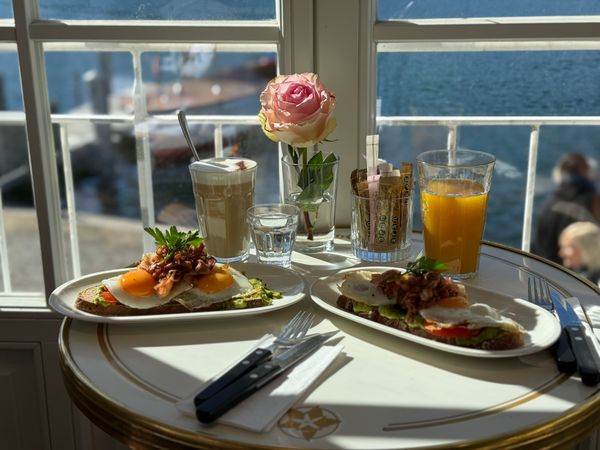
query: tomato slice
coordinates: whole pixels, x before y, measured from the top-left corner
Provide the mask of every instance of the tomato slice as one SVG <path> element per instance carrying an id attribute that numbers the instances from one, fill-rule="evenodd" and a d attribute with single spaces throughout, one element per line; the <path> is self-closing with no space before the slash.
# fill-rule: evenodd
<path id="1" fill-rule="evenodd" d="M 468 338 L 474 336 L 478 334 L 479 330 L 475 329 L 470 329 L 462 326 L 448 327 L 439 327 L 432 324 L 426 324 L 424 327 L 426 331 L 435 336 L 443 337 L 456 338 Z"/>
<path id="2" fill-rule="evenodd" d="M 105 301 L 111 304 L 117 304 L 118 302 L 117 300 L 109 291 L 105 290 L 100 293 L 100 297 Z"/>

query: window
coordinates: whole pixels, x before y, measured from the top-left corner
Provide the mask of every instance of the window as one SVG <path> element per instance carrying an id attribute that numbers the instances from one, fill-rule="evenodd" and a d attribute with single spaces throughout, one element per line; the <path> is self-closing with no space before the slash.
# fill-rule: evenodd
<path id="1" fill-rule="evenodd" d="M 33 198 L 31 186 L 31 174 L 28 162 L 27 142 L 23 114 L 23 105 L 16 47 L 12 44 L 7 44 L 0 52 L 0 139 L 2 151 L 0 153 L 0 232 L 0 265 L 1 271 L 0 284 L 2 292 L 18 292 L 22 295 L 43 291 L 43 278 L 40 264 L 40 244 L 36 212 L 33 206 Z M 24 250 L 17 243 L 26 243 L 28 250 Z"/>
<path id="2" fill-rule="evenodd" d="M 89 273 L 128 265 L 138 260 L 142 251 L 154 244 L 141 227 L 165 224 L 193 226 L 196 221 L 188 169 L 191 157 L 175 116 L 176 109 L 186 110 L 195 144 L 202 155 L 243 155 L 265 161 L 261 166 L 268 174 L 277 173 L 277 158 L 265 158 L 265 154 L 277 155 L 277 147 L 261 133 L 257 119 L 258 97 L 266 82 L 277 74 L 279 38 L 276 1 L 236 2 L 192 2 L 184 9 L 179 2 L 92 2 L 83 9 L 80 2 L 27 0 L 16 11 L 15 26 L 4 24 L 4 39 L 14 50 L 0 55 L 5 60 L 1 106 L 12 111 L 4 115 L 0 135 L 16 149 L 10 152 L 3 146 L 0 236 L 1 266 L 0 294 L 7 300 L 25 294 L 40 298 L 60 282 Z M 275 201 L 278 196 L 276 177 L 260 177 L 257 188 L 257 202 Z M 30 182 L 23 113 L 24 108 L 29 125 L 31 166 L 35 183 Z M 8 97 L 20 92 L 19 60 L 25 77 L 25 109 L 21 98 Z M 7 7 L 0 13 L 13 16 Z M 31 225 L 23 226 L 23 214 Z M 38 227 L 34 198 L 40 218 Z"/>
<path id="3" fill-rule="evenodd" d="M 425 52 L 421 51 L 379 52 L 377 61 L 378 79 L 378 112 L 380 116 L 425 117 L 463 117 L 464 121 L 458 130 L 457 146 L 491 152 L 498 157 L 488 211 L 485 238 L 519 248 L 522 241 L 521 220 L 525 212 L 523 199 L 526 188 L 530 127 L 518 125 L 517 117 L 526 118 L 539 117 L 539 123 L 552 116 L 600 116 L 600 88 L 595 81 L 600 73 L 600 53 L 596 51 L 499 51 Z M 563 152 L 576 150 L 594 156 L 600 132 L 599 128 L 573 125 L 559 127 L 546 124 L 541 129 L 538 151 L 543 156 L 538 163 L 540 173 L 539 186 L 550 185 L 549 175 L 553 166 Z M 412 125 L 380 126 L 383 157 L 398 164 L 398 159 L 414 161 L 418 153 L 431 148 L 446 148 L 447 130 L 443 127 L 425 127 Z M 488 117 L 489 125 L 473 126 L 466 117 Z M 540 192 L 536 206 L 541 204 L 545 190 Z M 418 214 L 415 221 L 420 228 Z"/>
<path id="4" fill-rule="evenodd" d="M 58 284 L 77 275 L 130 264 L 152 243 L 141 226 L 159 224 L 190 224 L 195 219 L 186 174 L 190 156 L 178 127 L 175 109 L 186 108 L 197 147 L 207 154 L 243 154 L 259 160 L 266 176 L 259 176 L 257 202 L 277 199 L 277 146 L 261 133 L 257 118 L 259 92 L 276 73 L 315 71 L 336 95 L 338 127 L 325 148 L 341 155 L 337 224 L 348 226 L 350 201 L 347 182 L 353 169 L 362 165 L 365 135 L 381 133 L 381 154 L 391 161 L 412 160 L 421 149 L 457 145 L 491 151 L 500 154 L 490 207 L 490 221 L 501 225 L 485 230 L 488 239 L 528 249 L 532 218 L 539 201 L 526 174 L 538 168 L 536 187 L 546 189 L 554 152 L 576 142 L 583 152 L 594 152 L 600 126 L 597 79 L 599 40 L 596 2 L 528 2 L 340 0 L 297 2 L 293 0 L 163 2 L 152 0 L 108 1 L 42 0 L 27 0 L 0 7 L 0 38 L 4 95 L 0 95 L 0 138 L 21 149 L 9 156 L 29 160 L 31 164 L 10 166 L 6 146 L 1 149 L 0 267 L 2 271 L 1 298 L 9 299 L 26 296 L 42 299 Z M 31 226 L 10 231 L 9 215 L 29 214 Z M 29 154 L 24 146 L 24 126 L 27 131 Z M 107 252 L 106 241 L 120 250 Z"/>
<path id="5" fill-rule="evenodd" d="M 379 21 L 375 26 L 377 78 L 376 103 L 377 129 L 381 136 L 381 153 L 391 161 L 412 160 L 423 150 L 452 145 L 495 153 L 497 160 L 484 238 L 523 249 L 529 249 L 532 227 L 544 197 L 552 187 L 550 172 L 562 153 L 570 151 L 581 152 L 593 158 L 597 152 L 599 102 L 598 97 L 599 45 L 590 38 L 598 17 L 585 17 L 598 11 L 595 2 L 457 2 L 392 2 L 380 0 Z M 414 224 L 421 226 L 417 213 Z M 536 171 L 537 177 L 527 176 Z"/>

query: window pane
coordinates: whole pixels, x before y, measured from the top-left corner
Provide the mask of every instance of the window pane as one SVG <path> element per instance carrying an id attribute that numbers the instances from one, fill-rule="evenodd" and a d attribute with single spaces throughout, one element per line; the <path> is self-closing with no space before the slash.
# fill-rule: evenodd
<path id="1" fill-rule="evenodd" d="M 6 236 L 6 254 L 4 248 L 0 247 L 0 255 L 7 254 L 6 261 L 0 261 L 2 273 L 0 293 L 10 295 L 11 292 L 23 292 L 41 294 L 44 290 L 42 271 L 38 223 L 33 201 L 31 178 L 28 161 L 26 133 L 24 126 L 2 125 L 0 129 L 0 142 L 3 150 L 0 154 L 0 193 L 3 206 L 0 211 L 2 215 L 2 223 Z"/>
<path id="2" fill-rule="evenodd" d="M 381 101 L 381 115 L 490 115 L 494 116 L 517 115 L 600 115 L 600 85 L 597 81 L 600 76 L 600 53 L 596 51 L 544 51 L 535 52 L 379 53 L 378 58 L 378 96 Z"/>
<path id="3" fill-rule="evenodd" d="M 12 19 L 13 17 L 12 6 L 12 2 L 8 0 L 0 0 L 0 19 Z"/>
<path id="4" fill-rule="evenodd" d="M 23 106 L 17 55 L 13 52 L 0 52 L 0 198 L 2 206 L 0 210 L 0 283 L 0 294 L 9 295 L 13 292 L 23 292 L 41 294 L 44 290 L 42 273 L 39 235 L 36 212 L 34 208 L 31 177 L 28 158 L 26 132 L 23 124 L 10 124 L 5 121 L 11 119 L 11 112 L 23 111 Z"/>
<path id="5" fill-rule="evenodd" d="M 121 140 L 117 136 L 134 134 L 131 125 L 115 124 L 93 124 L 83 119 L 75 123 L 53 125 L 57 146 L 62 203 L 68 264 L 71 276 L 128 266 L 139 259 L 142 252 L 142 229 L 136 161 L 136 147 Z M 71 117 L 76 118 L 78 113 L 92 112 L 81 107 L 69 111 Z M 63 146 L 68 154 L 67 160 L 63 155 Z M 74 222 L 70 220 L 72 212 L 76 213 Z M 74 212 L 68 209 L 74 204 Z"/>
<path id="6" fill-rule="evenodd" d="M 88 0 L 84 2 L 80 0 L 40 0 L 41 16 L 47 19 L 68 19 L 143 20 L 267 20 L 275 18 L 275 0 L 188 0 L 184 1 L 178 0 Z"/>
<path id="7" fill-rule="evenodd" d="M 197 50 L 189 52 L 147 52 L 142 55 L 144 86 L 149 113 L 173 112 L 179 109 L 185 109 L 188 114 L 217 115 L 256 115 L 260 109 L 259 96 L 267 82 L 276 75 L 276 53 L 260 53 L 216 52 L 209 45 L 203 50 Z"/>
<path id="8" fill-rule="evenodd" d="M 133 69 L 131 54 L 122 52 L 47 52 L 45 57 L 49 96 L 51 107 L 53 113 L 66 113 L 75 111 L 79 113 L 91 113 L 124 112 L 123 106 L 116 104 L 125 92 L 131 97 L 133 82 Z"/>
<path id="9" fill-rule="evenodd" d="M 130 53 L 118 52 L 47 52 L 45 56 L 49 98 L 53 113 L 68 114 L 72 119 L 82 118 L 75 123 L 53 123 L 56 147 L 65 233 L 65 246 L 71 276 L 104 270 L 127 266 L 138 259 L 142 251 L 142 236 L 136 166 L 136 148 L 123 142 L 119 137 L 132 134 L 132 123 L 91 123 L 80 115 L 123 113 L 118 100 L 125 91 L 130 97 L 133 85 L 133 67 Z M 76 212 L 74 223 L 70 221 L 70 212 Z M 68 211 L 72 201 L 74 205 L 74 211 Z M 63 146 L 68 155 L 63 156 Z"/>
<path id="10" fill-rule="evenodd" d="M 184 109 L 188 115 L 215 116 L 232 116 L 232 123 L 220 126 L 224 156 L 243 156 L 256 160 L 258 164 L 256 202 L 277 201 L 278 195 L 277 145 L 267 139 L 257 125 L 243 125 L 235 122 L 236 114 L 256 117 L 260 108 L 259 95 L 269 80 L 276 76 L 276 53 L 261 53 L 215 52 L 208 49 L 203 51 L 183 52 L 149 52 L 142 55 L 144 86 L 148 108 L 151 113 L 172 113 L 178 109 Z M 192 157 L 178 125 L 151 125 L 149 131 L 153 157 L 156 218 L 162 222 L 189 225 L 190 210 L 194 205 L 188 166 Z M 189 118 L 190 132 L 201 157 L 215 156 L 215 125 L 195 122 Z"/>
<path id="11" fill-rule="evenodd" d="M 378 57 L 378 116 L 597 116 L 600 112 L 600 88 L 596 81 L 600 73 L 600 53 L 591 51 L 550 52 L 380 53 Z M 461 126 L 459 130 L 458 146 L 494 153 L 497 159 L 485 233 L 486 239 L 520 247 L 521 240 L 530 127 L 504 126 Z M 576 151 L 593 155 L 598 152 L 597 144 L 600 140 L 600 127 L 582 126 L 542 126 L 540 132 L 538 174 L 536 181 L 537 196 L 534 205 L 534 223 L 543 197 L 552 189 L 549 174 L 552 167 L 564 152 Z M 419 152 L 436 148 L 446 148 L 447 131 L 445 127 L 404 126 L 400 127 L 379 127 L 382 134 L 382 156 L 396 162 L 414 160 Z M 415 225 L 420 226 L 420 219 L 415 216 Z"/>
<path id="12" fill-rule="evenodd" d="M 496 17 L 537 16 L 582 15 L 594 15 L 600 13 L 600 4 L 594 0 L 530 0 L 526 1 L 518 0 L 472 0 L 450 1 L 428 0 L 378 0 L 378 16 L 380 20 L 395 19 L 451 18 Z"/>
<path id="13" fill-rule="evenodd" d="M 530 128 L 523 126 L 464 126 L 459 128 L 458 147 L 484 151 L 494 154 L 497 158 L 489 201 L 484 238 L 490 240 L 519 248 L 521 246 Z M 535 225 L 540 208 L 544 199 L 552 191 L 551 170 L 563 153 L 574 151 L 585 154 L 592 158 L 597 157 L 600 127 L 582 126 L 541 126 L 540 133 L 533 220 Z M 418 154 L 426 150 L 446 148 L 447 131 L 446 127 L 420 126 L 381 126 L 377 129 L 380 134 L 380 157 L 398 165 L 403 161 L 415 161 Z M 414 225 L 416 229 L 421 229 L 419 195 L 415 199 Z"/>
<path id="14" fill-rule="evenodd" d="M 74 275 L 129 265 L 141 257 L 142 248 L 141 207 L 146 208 L 159 225 L 172 224 L 195 228 L 197 224 L 188 166 L 192 156 L 177 121 L 166 122 L 153 114 L 167 115 L 174 119 L 176 109 L 186 109 L 193 140 L 202 158 L 215 155 L 215 135 L 222 136 L 222 151 L 225 156 L 244 156 L 257 160 L 259 164 L 256 193 L 256 202 L 278 201 L 277 145 L 266 138 L 258 126 L 259 94 L 269 80 L 275 76 L 276 61 L 274 53 L 147 52 L 140 55 L 143 90 L 134 90 L 133 53 L 117 52 L 46 52 L 46 66 L 53 111 L 69 115 L 69 120 L 54 125 L 58 152 L 68 148 L 67 157 L 58 156 L 64 217 L 69 218 L 69 205 L 74 201 L 76 214 L 75 223 L 67 222 L 70 267 Z M 133 120 L 135 97 L 144 93 L 149 117 L 136 127 Z M 231 123 L 194 122 L 191 115 L 210 116 L 231 116 Z M 84 116 L 91 113 L 114 115 L 112 123 L 92 123 Z M 148 161 L 147 166 L 139 163 L 142 154 Z M 142 191 L 147 192 L 148 198 L 139 198 Z M 151 181 L 140 186 L 140 179 Z M 236 117 L 251 115 L 250 120 Z M 117 115 L 131 118 L 117 120 Z M 81 258 L 79 270 L 77 256 Z"/>
<path id="15" fill-rule="evenodd" d="M 552 179 L 552 171 L 562 154 L 574 152 L 583 154 L 598 168 L 599 157 L 600 127 L 584 126 L 549 126 L 541 128 L 539 146 L 539 152 L 536 179 L 536 191 L 533 221 L 535 226 L 542 203 L 555 188 Z M 597 179 L 595 187 L 600 188 Z"/>
<path id="16" fill-rule="evenodd" d="M 18 65 L 18 58 L 15 52 L 0 52 L 0 111 L 23 111 L 23 105 L 21 83 Z"/>

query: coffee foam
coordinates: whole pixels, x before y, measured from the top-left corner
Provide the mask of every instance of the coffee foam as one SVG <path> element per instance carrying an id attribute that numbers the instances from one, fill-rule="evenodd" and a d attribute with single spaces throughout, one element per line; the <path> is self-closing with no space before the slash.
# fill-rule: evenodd
<path id="1" fill-rule="evenodd" d="M 243 158 L 211 158 L 193 162 L 189 167 L 193 182 L 198 182 L 212 184 L 236 184 L 251 181 L 257 166 L 256 162 L 252 160 Z"/>
<path id="2" fill-rule="evenodd" d="M 253 160 L 242 158 L 211 158 L 193 162 L 190 166 L 190 169 L 205 172 L 232 172 L 251 169 L 256 167 L 257 163 Z"/>

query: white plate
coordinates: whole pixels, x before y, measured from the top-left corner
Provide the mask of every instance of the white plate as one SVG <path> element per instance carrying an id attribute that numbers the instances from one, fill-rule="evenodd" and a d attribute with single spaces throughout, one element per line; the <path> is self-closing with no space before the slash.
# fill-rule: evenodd
<path id="1" fill-rule="evenodd" d="M 231 266 L 243 272 L 250 278 L 259 278 L 264 281 L 267 287 L 272 290 L 281 292 L 283 296 L 281 299 L 274 299 L 272 305 L 254 308 L 219 311 L 212 311 L 157 315 L 105 317 L 91 314 L 75 309 L 74 304 L 79 292 L 88 287 L 100 284 L 102 280 L 125 272 L 127 269 L 108 271 L 91 274 L 65 283 L 54 290 L 49 299 L 49 304 L 55 311 L 66 316 L 85 321 L 107 323 L 141 323 L 205 319 L 228 318 L 265 313 L 287 307 L 301 300 L 305 295 L 305 286 L 304 279 L 294 271 L 276 266 L 254 263 L 238 263 Z"/>
<path id="2" fill-rule="evenodd" d="M 485 303 L 497 309 L 504 315 L 520 323 L 525 329 L 524 345 L 514 349 L 493 351 L 474 349 L 456 346 L 439 342 L 415 335 L 363 318 L 337 307 L 336 302 L 340 294 L 338 286 L 343 280 L 345 274 L 358 270 L 368 270 L 380 272 L 391 269 L 391 267 L 376 267 L 370 266 L 344 270 L 334 275 L 322 278 L 314 282 L 310 290 L 310 294 L 314 302 L 321 307 L 333 313 L 368 327 L 426 346 L 447 352 L 468 356 L 492 358 L 497 358 L 521 356 L 537 352 L 551 346 L 560 336 L 561 329 L 560 324 L 551 313 L 530 303 L 525 300 L 511 297 L 476 286 L 467 286 L 467 290 L 471 303 Z"/>

